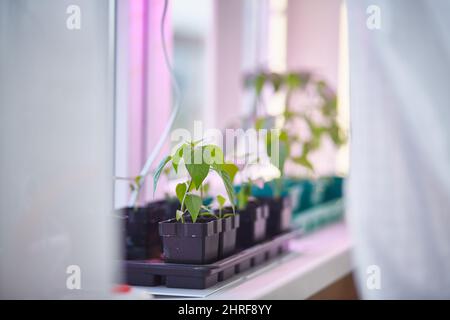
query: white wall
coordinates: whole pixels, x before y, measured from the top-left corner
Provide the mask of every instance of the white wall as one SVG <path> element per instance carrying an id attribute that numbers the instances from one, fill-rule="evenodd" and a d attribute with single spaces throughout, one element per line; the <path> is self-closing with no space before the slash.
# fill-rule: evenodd
<path id="1" fill-rule="evenodd" d="M 287 63 L 288 69 L 309 69 L 325 77 L 334 88 L 337 88 L 338 72 L 339 25 L 340 7 L 342 0 L 290 0 L 288 4 L 288 40 Z"/>
<path id="2" fill-rule="evenodd" d="M 243 29 L 243 19 L 244 1 L 238 0 L 214 0 L 213 37 L 213 43 L 211 65 L 213 83 L 211 105 L 216 110 L 215 119 L 215 127 L 222 129 L 228 126 L 240 116 L 242 105 L 242 51 Z"/>
<path id="3" fill-rule="evenodd" d="M 289 0 L 287 13 L 288 17 L 287 66 L 288 70 L 308 70 L 313 72 L 328 82 L 328 83 L 334 90 L 338 89 L 340 23 L 341 5 L 342 0 Z M 324 139 L 320 150 L 312 154 L 310 160 L 314 163 L 316 175 L 324 175 L 335 174 L 342 165 L 337 165 L 337 152 L 330 140 Z M 291 169 L 298 170 L 295 166 Z"/>

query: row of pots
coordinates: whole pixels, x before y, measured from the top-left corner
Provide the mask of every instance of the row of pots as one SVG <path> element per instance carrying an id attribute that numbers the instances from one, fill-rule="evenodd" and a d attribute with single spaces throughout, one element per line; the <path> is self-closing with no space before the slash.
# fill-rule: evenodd
<path id="1" fill-rule="evenodd" d="M 245 249 L 270 238 L 289 229 L 292 215 L 292 211 L 289 197 L 285 196 L 278 198 L 261 198 L 249 202 L 245 210 L 238 211 L 233 215 L 221 219 L 201 217 L 194 224 L 187 219 L 184 224 L 173 219 L 179 204 L 177 200 L 166 200 L 150 203 L 144 207 L 120 209 L 120 215 L 123 220 L 123 233 L 125 237 L 126 260 L 138 260 L 161 259 L 167 262 L 193 264 L 203 264 L 210 263 L 229 256 L 239 250 Z"/>
<path id="2" fill-rule="evenodd" d="M 282 194 L 291 197 L 292 209 L 294 215 L 302 212 L 316 206 L 343 197 L 343 190 L 344 178 L 337 176 L 325 176 L 320 178 L 312 180 L 313 179 L 284 178 L 282 182 Z M 262 188 L 255 185 L 252 188 L 252 194 L 257 197 L 274 197 L 274 182 L 266 182 Z"/>

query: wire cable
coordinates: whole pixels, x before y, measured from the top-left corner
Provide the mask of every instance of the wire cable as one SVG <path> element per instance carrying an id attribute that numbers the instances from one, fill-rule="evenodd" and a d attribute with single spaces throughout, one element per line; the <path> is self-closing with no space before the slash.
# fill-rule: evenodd
<path id="1" fill-rule="evenodd" d="M 159 154 L 169 134 L 180 107 L 180 91 L 168 53 L 165 34 L 165 23 L 169 0 L 164 0 L 164 6 L 160 25 L 162 46 L 165 63 L 170 75 L 172 87 L 174 91 L 173 99 L 174 99 L 173 109 L 168 121 L 157 143 L 145 163 L 139 175 L 142 182 L 132 191 L 128 206 L 134 206 L 136 203 L 141 189 L 146 177 L 148 176 L 151 167 L 156 158 Z"/>

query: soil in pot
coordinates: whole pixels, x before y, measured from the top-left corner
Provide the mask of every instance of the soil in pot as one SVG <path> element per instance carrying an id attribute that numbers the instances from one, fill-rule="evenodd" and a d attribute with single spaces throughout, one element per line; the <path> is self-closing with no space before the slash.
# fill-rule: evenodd
<path id="1" fill-rule="evenodd" d="M 292 216 L 292 208 L 289 196 L 284 196 L 276 198 L 266 198 L 260 199 L 269 206 L 269 215 L 267 221 L 267 237 L 272 237 L 279 234 L 284 232 L 290 229 L 291 220 Z"/>
<path id="2" fill-rule="evenodd" d="M 237 231 L 237 247 L 241 249 L 247 248 L 262 241 L 266 238 L 266 229 L 267 221 L 269 214 L 269 208 L 267 204 L 260 201 L 254 200 L 256 201 L 249 201 L 245 210 L 240 210 L 240 225 Z"/>
<path id="3" fill-rule="evenodd" d="M 219 239 L 222 228 L 222 221 L 214 218 L 199 217 L 195 223 L 194 223 L 187 217 L 185 223 L 179 222 L 174 219 L 172 219 L 159 223 L 159 233 L 162 239 L 164 260 L 167 262 L 191 264 L 204 264 L 211 263 L 217 260 L 219 255 Z"/>
<path id="4" fill-rule="evenodd" d="M 222 223 L 222 230 L 219 236 L 219 259 L 227 257 L 233 254 L 236 248 L 237 232 L 240 226 L 240 214 L 236 214 L 218 220 Z M 224 212 L 232 212 L 231 207 Z"/>

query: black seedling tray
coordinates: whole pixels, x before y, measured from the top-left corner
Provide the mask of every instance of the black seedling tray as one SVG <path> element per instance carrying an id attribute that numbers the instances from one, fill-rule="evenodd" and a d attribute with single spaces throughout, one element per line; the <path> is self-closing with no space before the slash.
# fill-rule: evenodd
<path id="1" fill-rule="evenodd" d="M 126 280 L 129 285 L 146 286 L 155 286 L 164 285 L 170 288 L 203 289 L 210 287 L 233 276 L 272 259 L 288 250 L 288 241 L 293 238 L 301 234 L 301 230 L 292 230 L 272 238 L 262 243 L 236 253 L 229 257 L 210 264 L 200 265 L 168 263 L 160 261 L 153 261 L 131 260 L 125 261 L 126 276 Z"/>

